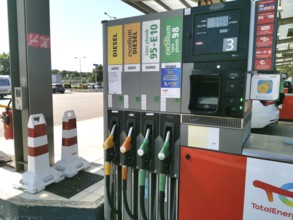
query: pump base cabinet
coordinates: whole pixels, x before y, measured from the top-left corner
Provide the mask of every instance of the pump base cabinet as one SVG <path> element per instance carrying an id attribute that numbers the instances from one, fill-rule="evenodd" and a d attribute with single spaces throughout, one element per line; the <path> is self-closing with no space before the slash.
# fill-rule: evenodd
<path id="1" fill-rule="evenodd" d="M 189 219 L 212 220 L 216 219 L 235 220 L 273 220 L 292 219 L 293 215 L 292 206 L 293 192 L 289 191 L 293 188 L 293 168 L 292 164 L 283 163 L 235 155 L 197 149 L 186 147 L 181 147 L 181 154 L 179 200 L 179 220 Z M 189 176 L 188 180 L 183 177 Z"/>

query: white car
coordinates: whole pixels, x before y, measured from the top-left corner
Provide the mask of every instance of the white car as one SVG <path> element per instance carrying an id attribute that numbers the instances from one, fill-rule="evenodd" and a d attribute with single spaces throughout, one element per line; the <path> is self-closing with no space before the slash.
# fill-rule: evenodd
<path id="1" fill-rule="evenodd" d="M 277 124 L 279 119 L 279 110 L 276 105 L 274 101 L 263 101 L 253 100 L 252 105 L 252 114 L 251 127 L 252 129 L 257 128 L 263 128 L 267 126 L 271 126 Z"/>

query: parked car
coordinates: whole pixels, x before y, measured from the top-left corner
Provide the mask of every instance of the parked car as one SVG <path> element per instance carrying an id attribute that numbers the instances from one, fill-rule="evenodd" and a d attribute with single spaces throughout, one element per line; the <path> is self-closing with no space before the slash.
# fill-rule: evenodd
<path id="1" fill-rule="evenodd" d="M 3 96 L 10 95 L 11 93 L 11 85 L 10 76 L 6 75 L 0 75 L 0 98 L 2 99 L 5 97 Z"/>
<path id="2" fill-rule="evenodd" d="M 102 89 L 103 87 L 103 82 L 98 82 L 93 86 L 97 89 Z"/>
<path id="3" fill-rule="evenodd" d="M 63 85 L 62 84 L 54 83 L 52 85 L 52 92 L 55 93 L 62 93 L 62 95 L 65 91 L 65 89 Z"/>
<path id="4" fill-rule="evenodd" d="M 272 126 L 277 124 L 279 119 L 279 110 L 276 105 L 275 102 L 276 101 L 265 101 L 253 100 L 252 105 L 252 114 L 251 127 L 252 129 L 256 129 L 263 128 L 267 126 Z"/>

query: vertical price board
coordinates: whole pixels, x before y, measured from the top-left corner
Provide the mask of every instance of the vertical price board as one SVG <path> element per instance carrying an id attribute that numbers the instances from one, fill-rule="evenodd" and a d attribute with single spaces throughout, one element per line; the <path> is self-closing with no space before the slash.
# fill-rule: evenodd
<path id="1" fill-rule="evenodd" d="M 254 59 L 253 66 L 254 64 L 253 70 L 258 71 L 275 71 L 275 55 L 276 47 L 277 25 L 277 6 L 278 8 L 277 0 L 263 0 L 256 3 L 257 7 L 255 13 L 256 17 L 255 22 L 255 29 L 254 52 Z"/>

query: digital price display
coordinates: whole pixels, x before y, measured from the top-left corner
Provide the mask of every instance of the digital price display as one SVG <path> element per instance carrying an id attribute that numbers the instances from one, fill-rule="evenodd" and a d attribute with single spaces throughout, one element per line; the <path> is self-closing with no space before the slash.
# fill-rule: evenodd
<path id="1" fill-rule="evenodd" d="M 215 17 L 209 18 L 207 20 L 207 28 L 213 28 L 224 27 L 228 26 L 229 17 L 227 16 L 223 16 L 219 17 Z"/>
<path id="2" fill-rule="evenodd" d="M 195 24 L 193 36 L 194 37 L 193 50 L 193 54 L 210 54 L 232 52 L 238 52 L 239 27 L 239 10 L 235 10 L 231 11 L 227 11 L 214 13 L 194 15 L 194 24 Z"/>

